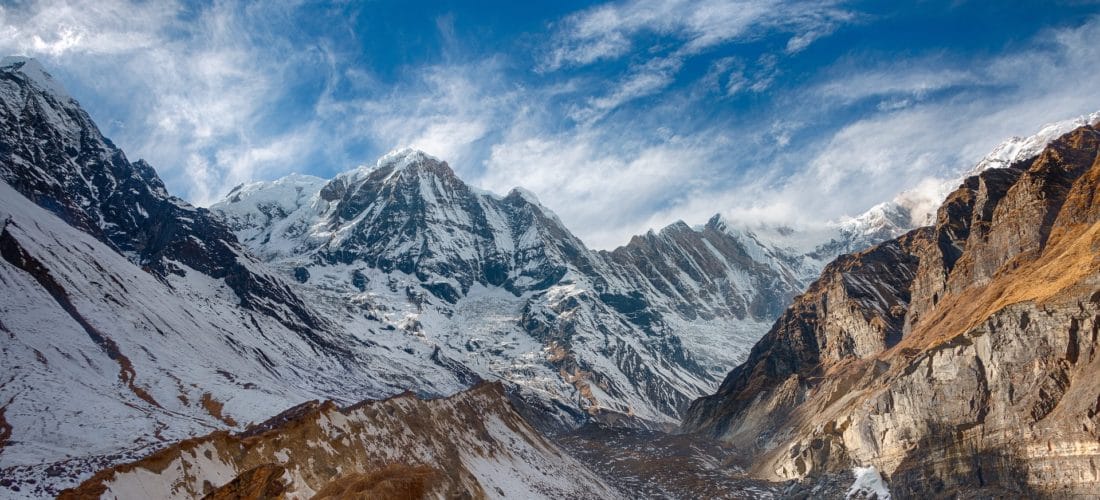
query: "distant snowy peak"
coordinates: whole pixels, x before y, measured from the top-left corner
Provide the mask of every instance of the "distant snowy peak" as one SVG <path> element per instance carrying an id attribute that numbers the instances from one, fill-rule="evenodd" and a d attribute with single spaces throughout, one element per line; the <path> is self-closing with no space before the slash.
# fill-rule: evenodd
<path id="1" fill-rule="evenodd" d="M 781 224 L 751 224 L 727 219 L 720 214 L 712 217 L 705 227 L 726 233 L 755 249 L 754 254 L 760 262 L 772 263 L 781 262 L 801 262 L 810 279 L 816 276 L 822 265 L 840 254 L 854 252 L 899 235 L 909 230 L 909 213 L 906 208 L 887 202 L 875 206 L 859 216 L 842 218 L 825 224 L 816 226 Z"/>
<path id="2" fill-rule="evenodd" d="M 235 187 L 227 194 L 226 201 L 236 208 L 260 209 L 264 207 L 274 207 L 287 212 L 295 210 L 318 194 L 327 181 L 323 179 L 305 175 L 294 174 L 272 181 L 265 181 L 242 184 Z"/>
<path id="3" fill-rule="evenodd" d="M 450 177 L 454 177 L 454 172 L 446 162 L 421 150 L 410 148 L 400 148 L 391 151 L 381 156 L 372 164 L 365 164 L 338 174 L 332 179 L 327 181 L 331 189 L 358 183 L 369 177 L 380 181 L 391 181 L 402 177 L 417 176 L 425 173 Z"/>
<path id="4" fill-rule="evenodd" d="M 1025 137 L 1012 137 L 994 147 L 991 152 L 976 163 L 973 167 L 946 181 L 930 179 L 899 194 L 892 200 L 886 204 L 910 212 L 910 228 L 933 224 L 936 211 L 948 194 L 957 188 L 967 178 L 989 169 L 1008 167 L 1016 163 L 1035 157 L 1053 141 L 1059 137 L 1081 126 L 1100 122 L 1100 111 L 1044 125 L 1033 135 Z"/>
<path id="5" fill-rule="evenodd" d="M 229 192 L 224 201 L 211 208 L 215 213 L 219 213 L 240 241 L 256 251 L 258 246 L 253 243 L 259 240 L 270 242 L 273 235 L 303 235 L 308 229 L 300 226 L 309 223 L 304 220 L 307 215 L 318 213 L 323 207 L 318 207 L 319 193 L 326 183 L 324 179 L 305 175 L 293 174 L 277 180 L 257 182 L 239 185 Z M 267 253 L 259 253 L 261 257 L 269 257 L 270 252 L 276 254 L 293 249 L 284 245 L 267 247 Z M 277 240 L 286 240 L 282 237 L 276 236 Z"/>
<path id="6" fill-rule="evenodd" d="M 1004 168 L 1016 163 L 1036 156 L 1054 140 L 1081 126 L 1100 123 L 1100 111 L 1045 125 L 1035 134 L 1028 137 L 1013 137 L 999 144 L 962 178 L 975 175 L 985 170 L 993 168 Z"/>
<path id="7" fill-rule="evenodd" d="M 299 192 L 303 189 L 307 189 L 319 190 L 327 181 L 318 177 L 300 174 L 292 174 L 273 181 L 263 181 L 241 184 L 235 187 L 227 194 L 227 198 L 234 198 L 242 196 L 249 196 L 255 193 L 265 191 L 271 191 L 271 188 L 282 188 L 287 187 Z"/>
<path id="8" fill-rule="evenodd" d="M 416 149 L 405 148 L 388 153 L 380 158 L 372 172 L 381 172 L 385 175 L 383 182 L 392 180 L 398 177 L 413 178 L 418 178 L 426 176 L 436 176 L 444 178 L 455 178 L 455 174 L 447 162 Z"/>
<path id="9" fill-rule="evenodd" d="M 873 207 L 857 217 L 842 219 L 833 224 L 845 234 L 854 239 L 860 239 L 875 240 L 874 243 L 896 237 L 912 228 L 911 220 L 912 216 L 910 207 L 897 203 L 885 202 Z"/>
<path id="10" fill-rule="evenodd" d="M 830 239 L 834 235 L 835 230 L 823 227 L 810 227 L 781 224 L 751 223 L 727 218 L 720 213 L 710 218 L 707 224 L 696 229 L 702 231 L 709 229 L 727 234 L 736 238 L 785 255 L 798 255 L 812 252 L 823 241 Z"/>

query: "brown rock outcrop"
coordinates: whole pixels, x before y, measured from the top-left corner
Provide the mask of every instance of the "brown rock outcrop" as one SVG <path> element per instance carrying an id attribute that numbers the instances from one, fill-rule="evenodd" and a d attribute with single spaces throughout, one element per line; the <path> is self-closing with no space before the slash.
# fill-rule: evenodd
<path id="1" fill-rule="evenodd" d="M 515 412 L 499 383 L 483 383 L 465 392 L 445 399 L 422 400 L 408 393 L 381 401 L 368 401 L 343 409 L 330 402 L 303 404 L 237 435 L 221 431 L 180 442 L 136 462 L 102 470 L 76 488 L 62 492 L 61 499 L 110 498 L 300 498 L 553 497 L 557 498 L 618 497 L 618 493 L 585 467 L 546 440 Z"/>

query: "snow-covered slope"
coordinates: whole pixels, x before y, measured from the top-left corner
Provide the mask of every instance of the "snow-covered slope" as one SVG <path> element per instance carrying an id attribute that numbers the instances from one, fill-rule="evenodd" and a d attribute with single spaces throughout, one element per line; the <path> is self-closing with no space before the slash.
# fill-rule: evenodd
<path id="1" fill-rule="evenodd" d="M 351 402 L 414 388 L 426 394 L 448 395 L 470 384 L 432 360 L 433 348 L 408 336 L 369 339 L 369 329 L 354 321 L 338 325 L 301 300 L 285 281 L 248 253 L 219 219 L 168 196 L 155 172 L 142 162 L 131 163 L 103 137 L 75 102 L 42 83 L 41 69 L 34 61 L 18 60 L 0 69 L 0 279 L 4 293 L 0 295 L 0 430 L 0 496 L 41 496 L 107 464 L 171 440 L 262 419 L 304 400 L 320 398 Z"/>
<path id="2" fill-rule="evenodd" d="M 286 288 L 281 279 L 269 273 L 238 244 L 233 234 L 208 212 L 169 195 L 153 168 L 143 161 L 132 162 L 101 133 L 88 115 L 34 60 L 8 57 L 0 68 L 0 178 L 33 201 L 128 257 L 131 261 L 161 276 L 181 273 L 184 265 L 224 282 L 235 292 L 244 307 L 262 312 L 303 333 L 325 327 L 324 322 Z"/>
<path id="3" fill-rule="evenodd" d="M 301 283 L 295 290 L 317 304 L 327 304 L 330 319 L 353 312 L 378 322 L 378 329 L 392 328 L 425 338 L 439 348 L 436 358 L 469 379 L 503 379 L 521 386 L 547 405 L 586 410 L 591 414 L 630 415 L 654 423 L 672 423 L 689 396 L 712 386 L 717 380 L 685 351 L 674 331 L 602 255 L 588 249 L 528 192 L 517 189 L 502 197 L 483 192 L 464 184 L 444 162 L 418 151 L 400 150 L 380 158 L 374 166 L 352 170 L 324 183 L 300 177 L 240 186 L 213 208 L 254 252 Z"/>
<path id="4" fill-rule="evenodd" d="M 41 494 L 97 469 L 104 462 L 143 452 L 159 443 L 263 419 L 307 399 L 324 398 L 347 402 L 389 395 L 411 387 L 435 394 L 458 391 L 465 385 L 441 367 L 431 372 L 430 347 L 403 342 L 397 349 L 351 333 L 316 330 L 305 336 L 264 314 L 242 308 L 234 292 L 225 283 L 178 263 L 179 273 L 160 277 L 141 269 L 97 239 L 73 228 L 0 182 L 0 280 L 5 292 L 0 299 L 0 328 L 4 336 L 0 374 L 0 403 L 12 434 L 0 453 L 0 475 L 13 479 L 41 477 L 53 466 L 56 478 L 33 487 Z"/>

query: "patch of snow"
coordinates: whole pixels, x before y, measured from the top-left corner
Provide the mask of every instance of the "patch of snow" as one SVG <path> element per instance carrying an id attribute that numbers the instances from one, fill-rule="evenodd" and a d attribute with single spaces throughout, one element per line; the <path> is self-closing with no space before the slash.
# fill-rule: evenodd
<path id="1" fill-rule="evenodd" d="M 845 498 L 850 500 L 877 498 L 877 500 L 891 500 L 891 494 L 885 482 L 875 466 L 857 467 L 853 468 L 854 481 L 847 493 Z"/>

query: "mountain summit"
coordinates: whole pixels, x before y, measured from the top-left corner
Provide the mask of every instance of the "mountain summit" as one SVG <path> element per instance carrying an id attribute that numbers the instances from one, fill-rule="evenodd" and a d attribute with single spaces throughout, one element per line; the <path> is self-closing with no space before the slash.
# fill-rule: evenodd
<path id="1" fill-rule="evenodd" d="M 0 59 L 0 71 L 21 77 L 54 99 L 63 102 L 73 100 L 65 88 L 49 74 L 37 59 L 19 56 L 6 56 Z"/>
<path id="2" fill-rule="evenodd" d="M 593 265 L 582 243 L 562 226 L 558 218 L 517 190 L 503 198 L 476 191 L 457 178 L 448 164 L 417 150 L 400 150 L 381 157 L 373 168 L 352 170 L 322 184 L 296 184 L 293 200 L 281 199 L 280 186 L 296 182 L 290 179 L 238 187 L 229 194 L 226 200 L 213 206 L 259 255 L 288 257 L 302 264 L 350 265 L 357 262 L 385 272 L 397 271 L 416 276 L 433 295 L 453 304 L 476 284 L 502 287 L 516 294 L 533 289 L 542 289 L 562 279 L 569 269 L 590 269 Z"/>

